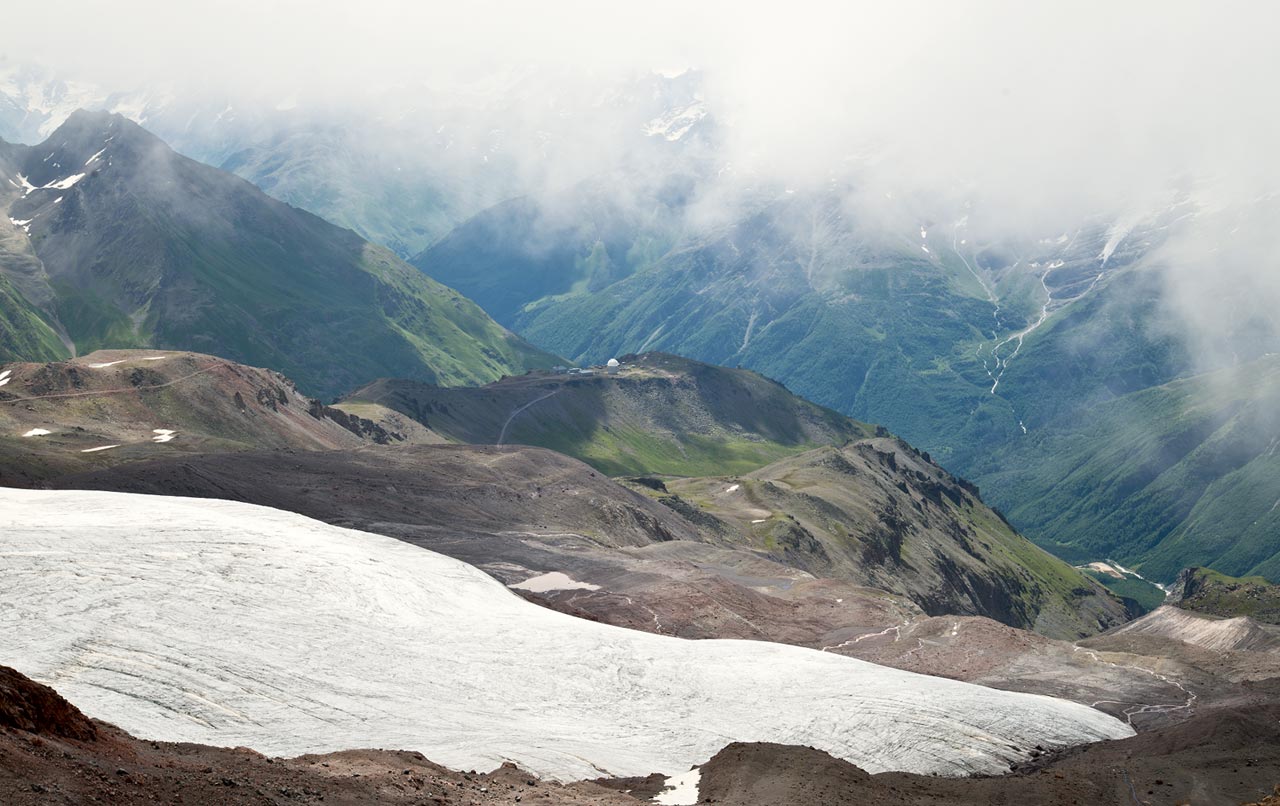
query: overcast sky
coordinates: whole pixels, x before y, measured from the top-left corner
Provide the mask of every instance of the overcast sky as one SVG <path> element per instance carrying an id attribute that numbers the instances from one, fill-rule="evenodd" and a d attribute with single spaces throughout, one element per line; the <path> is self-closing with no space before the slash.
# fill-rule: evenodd
<path id="1" fill-rule="evenodd" d="M 795 1 L 764 3 L 572 0 L 442 2 L 286 0 L 219 0 L 197 3 L 144 0 L 43 0 L 6 9 L 8 58 L 39 61 L 108 82 L 136 84 L 168 79 L 285 92 L 301 87 L 340 97 L 365 93 L 372 84 L 420 80 L 451 87 L 519 65 L 568 66 L 586 82 L 636 70 L 700 67 L 707 74 L 707 100 L 718 117 L 731 121 L 729 153 L 769 164 L 790 181 L 827 174 L 834 161 L 872 149 L 897 185 L 953 188 L 975 185 L 1013 211 L 1088 209 L 1141 198 L 1185 176 L 1222 183 L 1243 194 L 1275 186 L 1278 161 L 1272 156 L 1280 131 L 1274 84 L 1280 73 L 1280 4 L 1261 2 L 920 2 L 830 3 Z"/>

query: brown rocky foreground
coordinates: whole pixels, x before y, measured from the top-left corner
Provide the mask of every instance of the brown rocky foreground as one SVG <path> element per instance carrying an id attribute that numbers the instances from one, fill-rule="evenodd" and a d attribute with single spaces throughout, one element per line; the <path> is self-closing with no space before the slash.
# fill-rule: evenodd
<path id="1" fill-rule="evenodd" d="M 198 806 L 228 804 L 601 804 L 636 804 L 634 797 L 586 781 L 563 786 L 538 780 L 509 764 L 487 774 L 447 770 L 410 751 L 358 750 L 288 759 L 273 759 L 246 748 L 232 749 L 139 740 L 111 725 L 88 718 L 51 689 L 34 682 L 9 667 L 0 667 L 0 805 L 109 803 L 114 804 L 182 803 Z"/>
<path id="2" fill-rule="evenodd" d="M 489 773 L 450 771 L 411 751 L 356 750 L 286 759 L 270 758 L 245 748 L 230 749 L 146 741 L 86 716 L 51 689 L 0 666 L 0 802 L 9 806 L 100 803 L 265 804 L 598 804 L 602 806 L 648 802 L 661 787 L 661 777 L 563 784 L 541 781 L 509 764 Z M 1004 777 L 952 779 L 897 773 L 869 775 L 857 767 L 810 748 L 763 744 L 731 744 L 702 766 L 698 802 L 746 806 L 809 806 L 813 804 L 896 806 L 1006 804 L 1088 804 L 1216 804 L 1267 803 L 1280 777 L 1280 706 L 1249 709 L 1214 709 L 1179 725 L 1120 741 L 1099 743 L 1041 759 Z"/>

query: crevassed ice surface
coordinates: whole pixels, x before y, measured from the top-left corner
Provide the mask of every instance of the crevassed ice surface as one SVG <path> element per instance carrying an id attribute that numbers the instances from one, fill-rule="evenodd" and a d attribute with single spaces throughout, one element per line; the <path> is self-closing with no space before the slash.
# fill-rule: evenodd
<path id="1" fill-rule="evenodd" d="M 1060 746 L 1132 735 L 1122 722 L 1081 705 L 903 672 L 804 648 L 741 640 L 691 641 L 642 633 L 581 620 L 528 603 L 470 565 L 385 537 L 337 528 L 293 514 L 240 503 L 114 493 L 0 490 L 0 661 L 53 686 L 83 710 L 146 738 L 248 746 L 276 756 L 364 747 L 418 750 L 448 767 L 488 769 L 508 759 L 544 776 L 569 779 L 602 775 L 679 774 L 734 740 L 812 745 L 868 769 L 950 774 L 1001 772 L 1035 746 Z"/>

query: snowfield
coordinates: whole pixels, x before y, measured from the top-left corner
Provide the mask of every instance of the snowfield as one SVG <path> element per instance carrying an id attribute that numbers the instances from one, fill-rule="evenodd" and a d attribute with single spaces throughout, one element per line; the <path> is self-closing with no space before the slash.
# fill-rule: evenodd
<path id="1" fill-rule="evenodd" d="M 587 590 L 591 591 L 600 590 L 600 586 L 574 580 L 563 572 L 556 571 L 535 576 L 518 583 L 507 586 L 515 589 L 541 593 L 566 590 Z"/>
<path id="2" fill-rule="evenodd" d="M 453 768 L 493 768 L 507 759 L 540 774 L 565 780 L 603 775 L 683 774 L 733 740 L 812 745 L 873 771 L 898 770 L 954 775 L 1002 772 L 1036 746 L 1054 747 L 1133 735 L 1128 725 L 1081 705 L 907 673 L 823 652 L 750 640 L 685 641 L 580 620 L 527 602 L 471 566 L 390 538 L 330 526 L 294 514 L 233 502 L 110 493 L 0 489 L 0 661 L 53 686 L 82 709 L 145 738 L 250 747 L 275 756 L 365 747 L 412 749 Z"/>

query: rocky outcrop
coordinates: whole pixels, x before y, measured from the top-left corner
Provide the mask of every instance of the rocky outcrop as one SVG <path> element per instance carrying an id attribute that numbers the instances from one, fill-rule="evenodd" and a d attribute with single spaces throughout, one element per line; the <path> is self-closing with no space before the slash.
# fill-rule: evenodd
<path id="1" fill-rule="evenodd" d="M 352 415 L 340 409 L 325 405 L 317 400 L 311 400 L 307 412 L 316 419 L 329 419 L 361 438 L 366 439 L 378 444 L 390 444 L 394 442 L 401 442 L 405 440 L 404 434 L 389 431 L 379 424 L 368 419 Z"/>
<path id="2" fill-rule="evenodd" d="M 1280 587 L 1260 577 L 1235 578 L 1204 568 L 1188 568 L 1181 571 L 1169 592 L 1168 601 L 1180 608 L 1222 618 L 1247 616 L 1257 622 L 1280 625 Z"/>
<path id="3" fill-rule="evenodd" d="M 9 667 L 0 665 L 0 727 L 33 733 L 37 735 L 82 741 L 94 741 L 98 735 L 97 727 L 76 708 L 50 688 L 35 682 Z"/>

